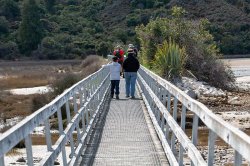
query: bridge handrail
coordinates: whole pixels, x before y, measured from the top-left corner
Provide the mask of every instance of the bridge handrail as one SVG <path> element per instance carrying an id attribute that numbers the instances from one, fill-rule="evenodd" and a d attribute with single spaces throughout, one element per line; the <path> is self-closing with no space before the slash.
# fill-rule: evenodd
<path id="1" fill-rule="evenodd" d="M 96 72 L 90 75 L 63 92 L 62 94 L 58 96 L 52 101 L 32 114 L 28 116 L 16 125 L 11 128 L 5 132 L 0 136 L 0 165 L 5 163 L 4 162 L 4 155 L 8 152 L 18 143 L 22 140 L 27 138 L 34 130 L 37 127 L 42 124 L 45 124 L 49 117 L 55 114 L 55 112 L 59 109 L 67 102 L 79 91 L 84 91 L 86 90 L 86 93 L 84 92 L 84 96 L 88 102 L 88 97 L 92 97 L 91 93 L 98 90 L 99 89 L 97 83 L 102 84 L 100 83 L 106 80 L 107 80 L 109 71 L 105 68 L 101 68 Z M 84 87 L 84 85 L 86 85 L 89 87 Z M 92 84 L 96 83 L 96 85 Z M 91 88 L 89 89 L 85 89 L 87 88 Z M 27 157 L 29 158 L 28 154 Z M 106 94 L 101 94 L 104 95 Z M 74 103 L 75 105 L 75 100 Z"/>
<path id="2" fill-rule="evenodd" d="M 243 156 L 243 157 L 249 161 L 250 161 L 250 137 L 246 134 L 230 124 L 221 118 L 217 116 L 203 104 L 195 100 L 190 97 L 185 93 L 164 79 L 160 77 L 151 71 L 142 66 L 140 70 L 149 76 L 161 86 L 165 88 L 165 89 L 175 97 L 188 109 L 194 113 L 203 121 L 206 126 L 222 139 L 228 144 L 236 150 L 236 153 L 238 153 Z"/>
<path id="3" fill-rule="evenodd" d="M 201 166 L 205 166 L 206 164 L 200 153 L 197 148 L 196 148 L 182 129 L 171 115 L 167 109 L 156 94 L 151 89 L 141 74 L 141 72 L 140 72 L 138 81 L 140 89 L 142 92 L 142 96 L 154 125 L 156 129 L 156 131 L 159 137 L 162 142 L 163 147 L 168 158 L 170 165 L 174 166 L 178 166 L 179 165 L 174 154 L 172 147 L 170 147 L 168 143 L 169 141 L 164 134 L 164 129 L 163 125 L 164 121 L 159 122 L 160 120 L 159 118 L 160 114 L 156 113 L 156 107 L 161 112 L 162 116 L 162 118 L 164 117 L 169 126 L 174 133 L 175 137 L 176 136 L 180 143 L 188 153 L 188 155 L 191 159 L 194 164 L 194 165 Z M 153 102 L 156 105 L 152 107 Z M 156 114 L 158 115 L 153 115 Z"/>

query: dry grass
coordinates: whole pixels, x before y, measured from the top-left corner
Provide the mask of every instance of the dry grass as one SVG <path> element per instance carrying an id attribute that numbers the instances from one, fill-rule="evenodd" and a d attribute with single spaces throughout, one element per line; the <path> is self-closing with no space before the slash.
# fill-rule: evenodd
<path id="1" fill-rule="evenodd" d="M 12 149 L 5 155 L 10 156 L 16 156 L 21 154 L 22 153 L 18 152 L 18 148 L 14 148 Z"/>
<path id="2" fill-rule="evenodd" d="M 50 79 L 45 75 L 47 74 L 34 75 L 36 74 L 33 74 L 29 75 L 24 75 L 12 77 L 4 78 L 6 79 L 0 79 L 0 89 L 4 89 L 21 88 L 34 87 L 48 85 Z"/>
<path id="3" fill-rule="evenodd" d="M 31 114 L 31 108 L 33 95 L 26 95 L 28 96 L 20 95 L 13 95 L 6 93 L 1 93 L 0 98 L 0 115 L 3 115 L 0 118 L 7 119 L 12 118 L 17 116 L 21 116 L 24 117 L 30 114 Z"/>
<path id="4" fill-rule="evenodd" d="M 81 74 L 80 74 L 82 78 L 83 78 L 95 72 L 101 68 L 101 66 L 107 63 L 104 59 L 99 56 L 93 55 L 88 57 L 84 60 L 83 60 L 80 66 L 81 68 Z"/>
<path id="5" fill-rule="evenodd" d="M 31 137 L 32 141 L 32 145 L 47 145 L 46 142 L 46 140 L 45 135 L 37 134 L 33 134 Z M 57 133 L 51 133 L 51 137 L 52 145 L 54 145 L 58 139 L 59 138 L 59 134 Z M 77 134 L 73 134 L 73 140 L 76 140 L 77 138 Z"/>
<path id="6" fill-rule="evenodd" d="M 98 56 L 89 56 L 80 63 L 79 60 L 77 64 L 74 60 L 72 64 L 66 61 L 59 62 L 55 63 L 47 62 L 49 63 L 40 62 L 36 62 L 32 63 L 22 62 L 26 65 L 20 64 L 5 64 L 0 67 L 0 71 L 4 71 L 0 75 L 5 75 L 9 77 L 0 79 L 0 118 L 4 120 L 18 116 L 24 117 L 29 115 L 33 112 L 53 99 L 53 96 L 30 95 L 13 95 L 9 93 L 2 91 L 1 90 L 6 89 L 19 88 L 41 86 L 51 84 L 56 81 L 71 73 L 73 73 L 81 79 L 98 70 L 106 61 Z M 8 130 L 9 126 L 4 129 L 4 130 Z"/>

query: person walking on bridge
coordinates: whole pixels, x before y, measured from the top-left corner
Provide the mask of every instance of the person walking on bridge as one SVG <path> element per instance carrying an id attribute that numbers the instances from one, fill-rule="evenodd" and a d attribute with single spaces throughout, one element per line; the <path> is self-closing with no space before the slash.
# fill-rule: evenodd
<path id="1" fill-rule="evenodd" d="M 114 51 L 113 54 L 115 56 L 118 58 L 118 62 L 122 67 L 124 60 L 124 53 L 125 53 L 123 49 L 122 50 L 121 46 L 118 45 Z M 121 76 L 122 74 L 124 79 L 123 68 L 120 73 Z"/>
<path id="2" fill-rule="evenodd" d="M 137 77 L 137 72 L 139 69 L 140 65 L 138 59 L 134 57 L 134 53 L 129 51 L 128 56 L 125 60 L 123 64 L 123 68 L 124 72 L 126 88 L 126 97 L 131 97 L 133 100 L 135 97 L 135 85 Z"/>
<path id="3" fill-rule="evenodd" d="M 111 98 L 113 98 L 115 93 L 116 95 L 116 99 L 119 99 L 119 90 L 120 76 L 121 66 L 118 62 L 118 58 L 116 56 L 112 58 L 113 62 L 112 63 L 107 65 L 107 67 L 109 67 L 110 72 L 111 88 Z"/>

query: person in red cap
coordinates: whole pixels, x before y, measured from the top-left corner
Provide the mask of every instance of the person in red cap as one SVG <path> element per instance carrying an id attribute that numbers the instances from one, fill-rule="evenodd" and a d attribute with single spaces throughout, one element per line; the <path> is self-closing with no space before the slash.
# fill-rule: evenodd
<path id="1" fill-rule="evenodd" d="M 118 63 L 122 66 L 123 65 L 124 57 L 124 53 L 125 53 L 123 49 L 119 46 L 117 46 L 113 53 L 114 56 L 118 58 Z M 120 74 L 122 75 L 123 73 L 123 68 Z"/>

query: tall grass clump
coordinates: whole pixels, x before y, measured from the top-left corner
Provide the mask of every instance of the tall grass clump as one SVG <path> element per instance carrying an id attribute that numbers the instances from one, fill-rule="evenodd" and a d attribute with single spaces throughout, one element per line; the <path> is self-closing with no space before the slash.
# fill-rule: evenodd
<path id="1" fill-rule="evenodd" d="M 80 66 L 81 66 L 81 72 L 80 74 L 82 78 L 83 76 L 83 78 L 99 70 L 102 66 L 103 65 L 106 63 L 104 59 L 102 57 L 95 55 L 91 55 L 89 56 L 83 60 Z"/>
<path id="2" fill-rule="evenodd" d="M 54 82 L 53 82 L 52 86 L 54 91 L 55 96 L 60 94 L 64 92 L 64 90 L 68 89 L 69 88 L 73 85 L 80 80 L 80 79 L 79 75 L 71 73 L 68 73 L 66 74 L 60 78 L 58 79 Z"/>
<path id="3" fill-rule="evenodd" d="M 179 45 L 174 42 L 170 39 L 168 42 L 166 41 L 163 42 L 163 44 L 157 47 L 156 53 L 154 58 L 155 58 L 152 65 L 154 70 L 158 73 L 164 77 L 169 79 L 175 77 L 179 77 L 182 73 L 183 72 L 186 59 L 185 49 L 184 48 L 180 48 Z"/>
<path id="4" fill-rule="evenodd" d="M 208 83 L 213 86 L 225 89 L 229 88 L 234 82 L 234 77 L 229 67 L 224 65 L 219 59 L 221 55 L 217 47 L 213 37 L 209 32 L 208 29 L 209 22 L 205 19 L 199 20 L 187 20 L 185 17 L 186 12 L 180 7 L 172 7 L 172 15 L 167 18 L 159 18 L 152 20 L 146 25 L 141 25 L 136 27 L 136 33 L 141 45 L 140 60 L 141 64 L 142 64 L 150 69 L 156 69 L 153 63 L 160 63 L 157 68 L 158 72 L 160 72 L 162 76 L 166 76 L 166 72 L 162 71 L 172 71 L 169 73 L 173 78 L 173 74 L 180 74 L 176 68 L 169 69 L 170 64 L 161 60 L 166 59 L 159 55 L 163 51 L 167 52 L 165 47 L 159 51 L 159 45 L 164 45 L 167 47 L 167 45 L 163 43 L 171 38 L 172 39 L 172 43 L 167 43 L 172 46 L 174 42 L 181 48 L 185 48 L 185 53 L 187 58 L 181 63 L 186 72 L 190 74 L 199 80 L 204 81 Z M 177 54 L 177 52 L 172 51 L 168 54 Z M 176 62 L 172 60 L 168 60 L 170 62 Z M 170 57 L 165 57 L 167 59 Z"/>

